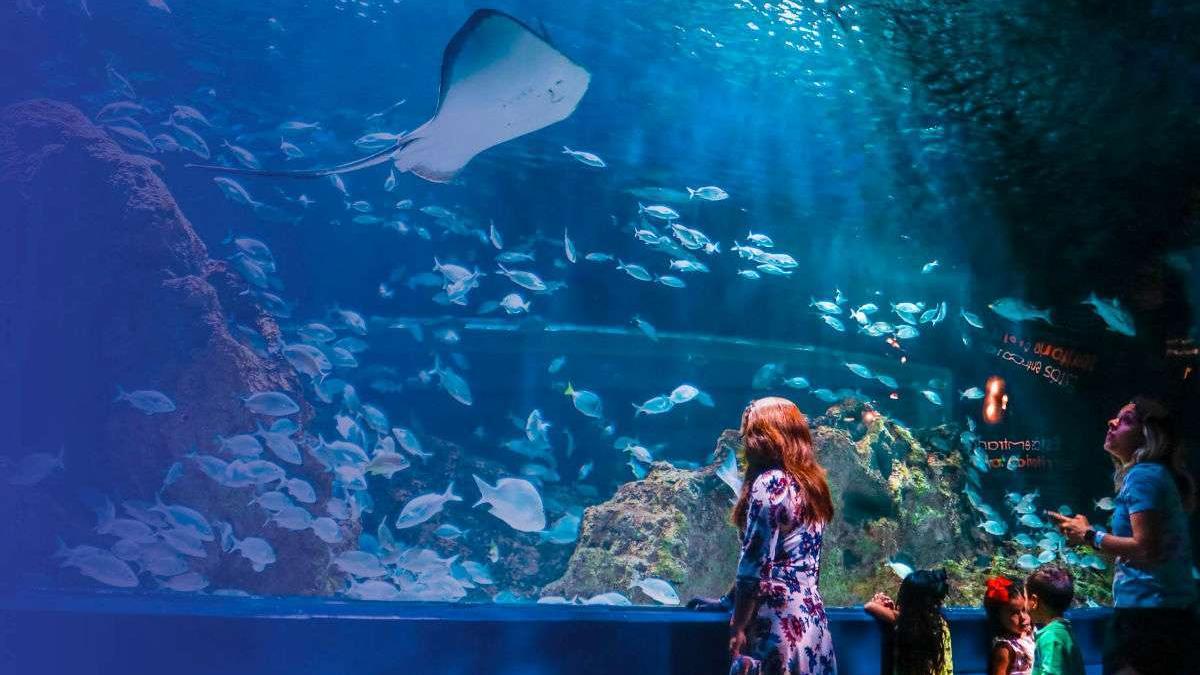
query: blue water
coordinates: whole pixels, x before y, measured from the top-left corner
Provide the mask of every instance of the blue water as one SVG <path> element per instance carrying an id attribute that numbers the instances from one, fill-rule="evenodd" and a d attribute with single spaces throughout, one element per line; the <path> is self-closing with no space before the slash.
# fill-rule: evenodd
<path id="1" fill-rule="evenodd" d="M 387 165 L 344 175 L 345 195 L 326 179 L 236 178 L 262 209 L 228 199 L 185 149 L 149 153 L 177 205 L 216 261 L 236 255 L 229 234 L 261 240 L 277 262 L 269 289 L 291 308 L 276 319 L 284 338 L 260 356 L 292 376 L 279 347 L 302 342 L 296 330 L 314 321 L 355 336 L 334 311 L 351 310 L 366 320 L 368 348 L 331 373 L 442 457 L 384 477 L 369 476 L 357 499 L 369 510 L 341 520 L 351 541 L 315 549 L 331 557 L 349 548 L 380 552 L 372 533 L 419 493 L 441 493 L 452 479 L 462 499 L 418 528 L 390 532 L 401 548 L 487 564 L 502 580 L 423 600 L 532 601 L 565 570 L 573 545 L 546 543 L 482 512 L 470 473 L 525 480 L 543 498 L 546 526 L 604 501 L 646 469 L 612 446 L 618 437 L 634 437 L 658 459 L 688 470 L 708 463 L 717 437 L 755 396 L 789 395 L 814 419 L 845 397 L 910 429 L 947 428 L 952 447 L 937 449 L 967 467 L 978 442 L 993 465 L 974 488 L 999 509 L 1008 493 L 1040 492 L 1042 509 L 1065 504 L 1103 519 L 1092 501 L 1111 494 L 1108 460 L 1100 449 L 1107 416 L 1138 389 L 1155 389 L 1182 406 L 1196 402 L 1194 358 L 1197 241 L 1186 230 L 1187 151 L 1197 146 L 1196 124 L 1179 113 L 1195 103 L 1196 63 L 1167 32 L 1149 35 L 1079 9 L 946 10 L 947 26 L 906 24 L 922 7 L 901 2 L 897 13 L 823 3 L 281 2 L 169 2 L 170 11 L 130 0 L 113 6 L 17 5 L 8 54 L 18 57 L 0 104 L 44 97 L 64 101 L 92 118 L 129 83 L 147 136 L 173 132 L 164 122 L 178 104 L 196 108 L 212 125 L 187 122 L 208 144 L 212 163 L 239 166 L 222 141 L 247 149 L 269 170 L 335 165 L 366 154 L 354 141 L 368 133 L 412 131 L 435 113 L 444 45 L 476 8 L 493 7 L 525 22 L 592 75 L 587 93 L 568 119 L 483 152 L 448 184 L 397 172 L 389 192 Z M 13 562 L 26 586 L 99 586 L 49 557 L 59 536 L 73 546 L 115 544 L 89 529 L 97 501 L 153 500 L 160 477 L 178 460 L 185 477 L 162 492 L 167 503 L 202 504 L 209 520 L 234 521 L 237 537 L 299 537 L 262 524 L 267 515 L 212 486 L 185 453 L 220 454 L 207 437 L 252 432 L 255 425 L 201 427 L 204 433 L 126 452 L 106 433 L 102 452 L 87 454 L 87 429 L 59 431 L 46 405 L 12 415 L 17 431 L 9 467 L 32 453 L 64 453 L 67 459 L 13 497 L 40 516 L 29 556 Z M 314 548 L 288 541 L 260 587 L 237 554 L 208 542 L 209 558 L 194 564 L 208 591 L 344 595 L 348 576 L 284 554 Z M 107 401 L 117 386 L 174 393 L 149 354 L 131 383 L 112 373 L 64 373 L 34 358 L 19 368 L 27 401 L 51 401 L 74 377 L 96 407 L 86 426 L 126 425 L 130 411 Z M 648 225 L 678 245 L 668 224 L 639 216 L 639 203 L 665 205 L 721 247 L 719 253 L 654 251 L 633 234 Z M 338 438 L 336 414 L 368 424 L 354 400 L 321 401 L 308 375 L 296 375 L 297 391 L 315 410 L 297 441 Z M 507 265 L 565 285 L 547 294 L 520 288 L 498 273 L 488 227 L 502 233 L 505 251 L 530 249 L 536 260 Z M 435 301 L 442 279 L 421 286 L 436 259 L 486 273 L 462 306 Z M 732 250 L 754 231 L 795 260 L 787 276 L 740 277 L 757 266 Z M 870 302 L 880 308 L 869 320 L 904 325 L 891 305 L 920 302 L 911 339 L 864 335 L 849 311 Z M 549 423 L 550 456 L 534 461 L 506 450 L 535 408 Z M 716 405 L 686 402 L 664 414 L 636 416 L 633 408 L 686 382 L 704 391 Z M 306 450 L 302 469 L 282 468 L 317 485 L 316 518 L 328 500 L 347 496 Z M 1115 332 L 1081 301 L 1093 292 L 1129 310 L 1134 336 Z M 959 393 L 1004 378 L 1009 408 L 989 425 L 983 401 Z M 1053 323 L 1002 316 L 988 305 L 1007 296 L 1051 312 Z M 1181 84 L 1144 87 L 1145 111 L 1125 114 L 1112 88 L 1161 79 Z M 583 415 L 562 392 L 567 384 L 599 394 L 605 410 L 599 423 Z M 635 279 L 615 267 L 617 259 L 684 280 L 685 289 Z M 469 383 L 470 406 L 448 396 L 434 360 Z M 528 315 L 479 310 L 515 291 L 531 302 Z M 1065 53 L 1088 65 L 1077 73 L 1061 63 L 1040 75 L 1031 62 Z M 1153 6 L 1142 17 L 1151 28 L 1193 16 Z M 117 317 L 142 311 L 136 297 L 116 297 L 103 310 Z M 687 189 L 709 185 L 728 191 L 725 201 L 687 199 Z M 605 168 L 590 167 L 562 153 L 563 146 L 601 156 Z M 472 527 L 457 541 L 431 534 L 444 522 Z M 834 302 L 842 331 L 823 321 L 814 301 Z M 670 261 L 689 255 L 709 272 L 671 272 Z M 897 380 L 897 387 L 851 373 L 847 362 Z M 754 388 L 755 372 L 778 363 L 781 374 Z M 138 593 L 157 590 L 154 575 L 138 569 Z M 368 455 L 383 436 L 367 431 L 358 439 Z M 319 130 L 280 131 L 288 121 L 320 124 Z M 172 364 L 202 358 L 167 346 Z M 574 264 L 563 253 L 564 230 L 579 252 Z M 285 159 L 282 139 L 302 149 L 304 158 Z M 432 206 L 455 214 L 451 226 L 427 213 Z M 163 325 L 164 345 L 187 342 Z M 963 502 L 968 528 L 984 520 Z M 638 329 L 635 317 L 653 325 L 657 340 Z M 782 378 L 798 376 L 811 387 L 786 387 Z M 954 443 L 972 423 L 979 438 Z M 613 256 L 611 263 L 585 260 L 594 251 Z M 919 319 L 945 303 L 944 319 Z M 894 554 L 921 559 L 918 545 Z M 1008 535 L 980 550 L 988 558 Z M 1006 67 L 1026 81 L 1003 82 Z M 1050 463 L 1012 466 L 1012 457 Z M 504 559 L 486 562 L 498 542 Z M 854 572 L 859 582 L 883 568 Z M 1034 453 L 1009 449 L 1036 441 Z"/>

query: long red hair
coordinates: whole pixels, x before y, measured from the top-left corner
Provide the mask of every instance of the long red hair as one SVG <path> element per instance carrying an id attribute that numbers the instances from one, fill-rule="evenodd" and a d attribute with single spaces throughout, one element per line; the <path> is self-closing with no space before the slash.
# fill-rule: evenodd
<path id="1" fill-rule="evenodd" d="M 817 462 L 807 418 L 792 401 L 777 396 L 755 400 L 744 411 L 741 423 L 741 433 L 747 464 L 740 495 L 732 514 L 733 523 L 740 529 L 744 528 L 750 493 L 756 478 L 764 472 L 773 469 L 781 469 L 797 483 L 802 501 L 801 519 L 808 524 L 829 522 L 835 513 L 825 471 Z"/>

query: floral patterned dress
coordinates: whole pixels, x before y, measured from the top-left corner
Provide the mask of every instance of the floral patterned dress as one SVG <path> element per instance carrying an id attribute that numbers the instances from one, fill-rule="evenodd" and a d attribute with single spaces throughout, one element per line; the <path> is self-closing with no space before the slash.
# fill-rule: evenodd
<path id="1" fill-rule="evenodd" d="M 1018 637 L 993 637 L 993 646 L 1004 645 L 1011 651 L 1007 675 L 1031 675 L 1035 656 L 1035 643 L 1031 634 L 1024 634 Z"/>
<path id="2" fill-rule="evenodd" d="M 752 588 L 756 594 L 757 610 L 747 632 L 748 644 L 746 657 L 735 661 L 731 672 L 765 675 L 837 674 L 836 660 L 825 609 L 818 590 L 819 562 L 823 531 L 823 524 L 805 524 L 803 516 L 806 508 L 796 483 L 782 470 L 770 470 L 758 476 L 751 489 L 741 555 L 737 571 L 738 593 Z"/>

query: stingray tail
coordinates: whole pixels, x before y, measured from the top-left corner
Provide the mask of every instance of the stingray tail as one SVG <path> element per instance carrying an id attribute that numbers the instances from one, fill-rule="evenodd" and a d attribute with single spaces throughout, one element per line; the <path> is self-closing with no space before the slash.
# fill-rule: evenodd
<path id="1" fill-rule="evenodd" d="M 411 141 L 402 138 L 392 145 L 364 157 L 342 164 L 331 167 L 303 170 L 263 170 L 221 166 L 217 165 L 186 164 L 185 167 L 237 175 L 280 177 L 304 179 L 311 179 L 356 171 L 387 162 L 395 152 L 399 151 Z"/>

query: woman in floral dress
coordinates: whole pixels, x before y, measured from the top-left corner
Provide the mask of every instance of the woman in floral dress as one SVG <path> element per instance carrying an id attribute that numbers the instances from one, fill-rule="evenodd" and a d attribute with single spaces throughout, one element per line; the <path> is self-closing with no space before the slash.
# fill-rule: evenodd
<path id="1" fill-rule="evenodd" d="M 796 405 L 787 399 L 773 397 L 753 401 L 743 414 L 741 429 L 747 464 L 740 497 L 734 510 L 734 521 L 742 530 L 742 550 L 737 572 L 735 603 L 730 629 L 731 674 L 752 675 L 836 674 L 836 659 L 824 606 L 818 590 L 820 551 L 824 526 L 833 516 L 833 506 L 824 470 L 817 462 L 807 421 Z"/>

